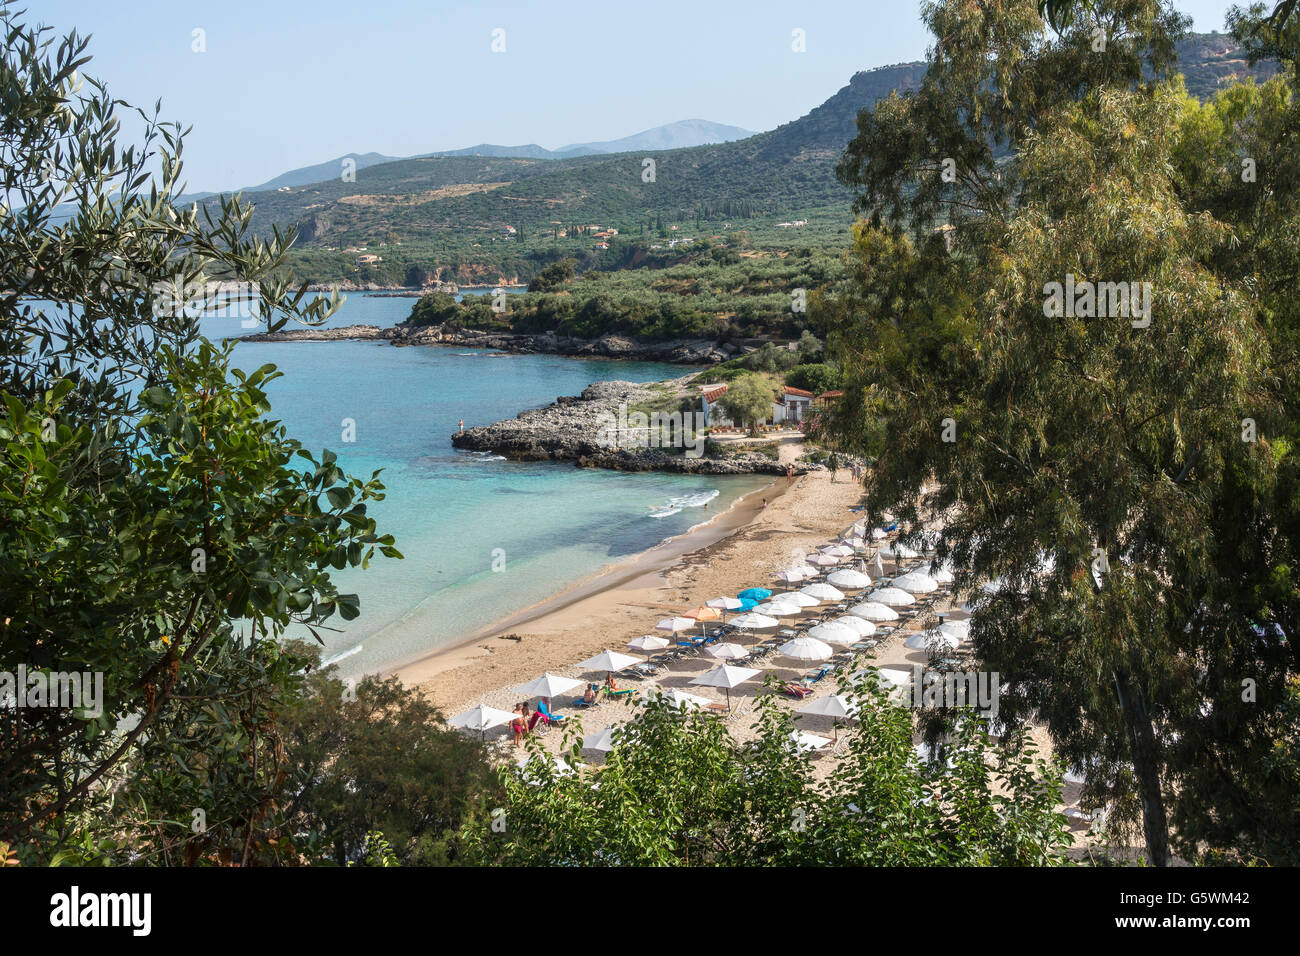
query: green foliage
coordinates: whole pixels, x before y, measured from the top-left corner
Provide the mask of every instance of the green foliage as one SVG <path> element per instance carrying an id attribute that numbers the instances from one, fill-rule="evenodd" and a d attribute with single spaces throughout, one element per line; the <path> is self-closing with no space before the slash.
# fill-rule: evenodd
<path id="1" fill-rule="evenodd" d="M 311 628 L 359 614 L 357 595 L 338 593 L 329 570 L 366 565 L 373 555 L 400 556 L 366 511 L 383 494 L 382 484 L 345 475 L 331 451 L 315 458 L 272 421 L 264 387 L 277 374 L 271 365 L 249 373 L 229 369 L 229 351 L 199 340 L 196 316 L 170 304 L 178 291 L 213 305 L 207 276 L 249 281 L 268 327 L 323 320 L 333 307 L 283 279 L 289 236 L 250 237 L 250 208 L 227 198 L 200 212 L 173 206 L 181 174 L 179 129 L 144 115 L 144 144 L 119 145 L 120 104 L 83 73 L 85 42 L 74 34 L 58 44 L 47 30 L 31 30 L 7 4 L 0 10 L 6 41 L 0 73 L 6 104 L 0 135 L 5 205 L 0 208 L 0 655 L 0 669 L 102 674 L 102 709 L 0 707 L 0 836 L 27 862 L 267 862 L 285 852 L 266 837 L 285 780 L 274 714 L 299 694 L 298 661 L 275 642 L 290 626 Z"/>
<path id="2" fill-rule="evenodd" d="M 1295 729 L 1275 719 L 1297 671 L 1287 643 L 1258 636 L 1256 622 L 1277 622 L 1292 634 L 1300 606 L 1293 576 L 1298 527 L 1291 445 L 1242 439 L 1247 417 L 1266 435 L 1293 435 L 1297 319 L 1293 296 L 1282 294 L 1296 270 L 1297 177 L 1275 150 L 1297 135 L 1293 72 L 1263 88 L 1231 89 L 1205 108 L 1187 99 L 1178 81 L 1135 85 L 1142 56 L 1160 64 L 1170 50 L 1177 19 L 1153 3 L 1118 0 L 1096 6 L 1132 39 L 1106 55 L 1085 54 L 1086 21 L 1040 49 L 1028 3 L 978 9 L 954 1 L 929 7 L 927 18 L 948 58 L 935 64 L 916 97 L 886 101 L 864 119 L 840 169 L 864 191 L 849 284 L 819 306 L 848 394 L 829 426 L 846 451 L 877 457 L 867 500 L 871 515 L 891 510 L 910 529 L 932 513 L 947 518 L 939 559 L 952 558 L 960 590 L 1000 577 L 1007 585 L 980 603 L 973 620 L 976 654 L 1005 680 L 1000 715 L 1013 724 L 1033 717 L 1045 721 L 1061 759 L 1089 771 L 1084 801 L 1113 807 L 1110 827 L 1119 840 L 1139 818 L 1152 862 L 1168 863 L 1172 819 L 1177 849 L 1191 857 L 1211 845 L 1278 862 L 1294 860 L 1294 832 L 1270 836 L 1263 821 L 1295 818 L 1288 766 L 1263 756 L 1294 749 Z M 1046 316 L 1047 282 L 1150 282 L 1151 324 L 1135 329 L 1128 317 Z M 933 142 L 963 170 L 956 183 L 944 183 L 932 168 Z M 1240 158 L 1265 156 L 1268 183 L 1243 183 Z M 927 229 L 937 217 L 956 226 L 951 251 Z M 1014 94 L 1001 103 L 988 98 L 990 82 Z M 956 442 L 940 438 L 948 420 L 956 425 Z M 995 161 L 989 144 L 1002 142 L 1007 156 Z"/>
<path id="3" fill-rule="evenodd" d="M 484 813 L 497 788 L 481 742 L 447 726 L 441 713 L 420 693 L 405 689 L 396 678 L 366 677 L 348 686 L 327 671 L 312 668 L 304 701 L 282 714 L 281 723 L 288 760 L 288 777 L 297 783 L 283 811 L 287 833 L 308 833 L 322 856 L 340 865 L 368 859 L 380 850 L 374 833 L 382 835 L 383 857 L 395 863 L 367 862 L 363 865 L 445 865 L 459 860 L 456 835 L 467 819 Z"/>
<path id="4" fill-rule="evenodd" d="M 440 292 L 424 294 L 417 300 L 406 322 L 415 326 L 438 325 L 459 319 L 465 312 L 452 294 Z"/>
<path id="5" fill-rule="evenodd" d="M 546 267 L 534 277 L 528 286 L 528 292 L 551 292 L 574 277 L 574 271 L 575 261 L 571 259 L 563 259 Z"/>
<path id="6" fill-rule="evenodd" d="M 840 383 L 840 375 L 838 370 L 833 364 L 821 363 L 795 365 L 785 376 L 785 383 L 790 386 L 812 392 L 816 395 L 837 389 Z"/>
<path id="7" fill-rule="evenodd" d="M 774 397 L 774 391 L 768 380 L 760 375 L 750 373 L 736 378 L 729 384 L 728 389 L 720 398 L 718 404 L 729 419 L 742 426 L 752 427 L 772 416 Z"/>
<path id="8" fill-rule="evenodd" d="M 620 729 L 603 767 L 562 776 L 534 741 L 524 771 L 509 766 L 500 772 L 505 794 L 503 832 L 477 823 L 462 835 L 476 862 L 495 865 L 702 866 L 797 866 L 1062 865 L 1069 836 L 1057 809 L 1061 778 L 1024 747 L 1015 756 L 991 754 L 975 720 L 968 720 L 947 748 L 954 769 L 919 761 L 912 750 L 912 715 L 875 692 L 859 694 L 860 721 L 847 735 L 844 760 L 826 777 L 815 776 L 810 763 L 790 746 L 794 717 L 771 693 L 758 698 L 758 736 L 747 744 L 734 743 L 720 719 L 675 709 L 660 699 Z M 580 728 L 567 728 L 565 757 L 571 765 L 578 764 Z"/>

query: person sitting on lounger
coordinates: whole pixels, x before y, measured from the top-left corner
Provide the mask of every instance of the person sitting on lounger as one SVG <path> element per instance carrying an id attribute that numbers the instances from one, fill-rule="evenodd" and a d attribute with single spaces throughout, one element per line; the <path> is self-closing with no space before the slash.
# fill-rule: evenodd
<path id="1" fill-rule="evenodd" d="M 607 672 L 605 683 L 607 690 L 612 691 L 616 691 L 619 689 L 613 672 Z"/>

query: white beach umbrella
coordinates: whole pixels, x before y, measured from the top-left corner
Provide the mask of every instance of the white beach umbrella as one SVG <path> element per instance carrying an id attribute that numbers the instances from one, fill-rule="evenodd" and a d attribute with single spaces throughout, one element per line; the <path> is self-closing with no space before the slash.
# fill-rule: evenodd
<path id="1" fill-rule="evenodd" d="M 706 653 L 715 658 L 726 660 L 740 658 L 747 656 L 749 652 L 743 646 L 733 643 L 721 643 L 706 648 Z"/>
<path id="2" fill-rule="evenodd" d="M 792 746 L 798 753 L 805 753 L 819 750 L 832 743 L 831 739 L 801 731 L 794 731 L 788 736 Z"/>
<path id="3" fill-rule="evenodd" d="M 855 629 L 847 625 L 833 621 L 829 621 L 815 626 L 807 632 L 807 636 L 832 644 L 849 645 L 856 643 L 860 636 Z"/>
<path id="4" fill-rule="evenodd" d="M 580 662 L 577 666 L 588 672 L 602 671 L 609 672 L 622 670 L 640 662 L 638 658 L 606 650 L 599 654 Z"/>
<path id="5" fill-rule="evenodd" d="M 483 734 L 488 729 L 511 722 L 516 715 L 512 713 L 481 704 L 479 706 L 450 718 L 448 723 L 452 726 L 464 729 L 477 730 Z"/>
<path id="6" fill-rule="evenodd" d="M 706 698 L 690 694 L 675 688 L 668 691 L 657 690 L 647 694 L 648 698 L 665 700 L 674 708 L 685 706 L 689 710 L 700 709 L 708 706 L 713 702 Z"/>
<path id="7" fill-rule="evenodd" d="M 827 696 L 798 709 L 798 713 L 819 716 L 831 716 L 835 721 L 844 720 L 859 720 L 859 705 L 850 698 L 837 694 Z M 838 740 L 838 723 L 836 723 L 834 732 L 836 743 Z"/>
<path id="8" fill-rule="evenodd" d="M 907 648 L 915 650 L 953 650 L 959 645 L 959 638 L 932 629 L 920 632 L 908 638 L 904 643 Z"/>
<path id="9" fill-rule="evenodd" d="M 908 606 L 915 603 L 915 598 L 905 591 L 894 587 L 885 587 L 867 593 L 867 600 L 895 607 Z"/>
<path id="10" fill-rule="evenodd" d="M 671 644 L 670 639 L 655 635 L 645 635 L 636 638 L 626 644 L 628 647 L 635 650 L 646 652 L 663 649 Z"/>
<path id="11" fill-rule="evenodd" d="M 934 579 L 920 571 L 913 571 L 902 575 L 890 582 L 892 587 L 914 594 L 921 594 L 930 593 L 938 589 L 938 584 Z"/>
<path id="12" fill-rule="evenodd" d="M 834 619 L 831 623 L 842 624 L 854 630 L 861 637 L 868 637 L 876 633 L 876 625 L 869 620 L 849 614 Z"/>
<path id="13" fill-rule="evenodd" d="M 936 567 L 932 565 L 928 574 L 940 585 L 953 583 L 954 579 L 954 575 L 949 566 Z"/>
<path id="14" fill-rule="evenodd" d="M 744 602 L 737 598 L 724 596 L 710 599 L 705 602 L 705 606 L 724 611 L 729 611 L 738 610 L 744 606 Z"/>
<path id="15" fill-rule="evenodd" d="M 798 713 L 822 716 L 828 716 L 838 719 L 846 719 L 857 720 L 859 716 L 859 705 L 851 698 L 843 695 L 835 694 L 814 701 L 798 709 Z"/>
<path id="16" fill-rule="evenodd" d="M 516 762 L 516 765 L 525 781 L 534 785 L 539 785 L 543 781 L 533 771 L 540 765 L 549 765 L 554 772 L 561 776 L 571 775 L 576 772 L 567 762 L 557 756 L 547 755 L 539 760 L 531 755 Z"/>
<path id="17" fill-rule="evenodd" d="M 880 686 L 891 699 L 898 700 L 905 698 L 907 691 L 910 687 L 912 679 L 912 672 L 899 669 L 883 668 L 876 671 Z M 858 671 L 851 675 L 850 682 L 854 684 L 866 682 L 869 672 L 866 668 Z"/>
<path id="18" fill-rule="evenodd" d="M 868 600 L 849 608 L 848 614 L 872 622 L 881 622 L 897 620 L 899 616 L 897 612 L 887 605 L 873 600 Z"/>
<path id="19" fill-rule="evenodd" d="M 772 603 L 788 603 L 804 608 L 817 606 L 822 600 L 806 589 L 798 591 L 775 594 L 770 599 Z"/>
<path id="20" fill-rule="evenodd" d="M 699 622 L 693 619 L 676 616 L 660 620 L 656 625 L 656 630 L 667 631 L 674 633 L 686 631 L 698 626 Z"/>
<path id="21" fill-rule="evenodd" d="M 871 586 L 872 580 L 867 574 L 853 569 L 843 568 L 830 573 L 826 578 L 826 582 L 838 588 L 859 589 Z"/>
<path id="22" fill-rule="evenodd" d="M 897 559 L 909 559 L 919 557 L 921 553 L 906 545 L 896 542 L 893 544 L 884 546 L 880 549 L 880 553 L 887 557 L 893 557 Z"/>
<path id="23" fill-rule="evenodd" d="M 851 526 L 847 534 L 860 537 L 864 537 L 866 534 L 866 527 L 864 522 L 857 522 Z"/>
<path id="24" fill-rule="evenodd" d="M 799 569 L 787 569 L 776 573 L 773 577 L 785 583 L 799 583 L 806 579 L 806 573 Z"/>
<path id="25" fill-rule="evenodd" d="M 720 687 L 726 689 L 728 709 L 730 707 L 730 689 L 752 679 L 762 672 L 756 669 L 745 668 L 722 664 L 692 679 L 689 683 L 693 685 Z"/>
<path id="26" fill-rule="evenodd" d="M 581 749 L 605 752 L 612 750 L 615 745 L 615 727 L 607 727 L 596 733 L 583 738 Z"/>
<path id="27" fill-rule="evenodd" d="M 934 552 L 942 540 L 942 535 L 940 531 L 933 529 L 928 529 L 921 532 L 918 538 L 918 543 L 922 551 L 929 552 Z"/>
<path id="28" fill-rule="evenodd" d="M 837 556 L 821 553 L 811 553 L 805 556 L 806 563 L 816 566 L 829 566 L 838 564 L 840 560 Z"/>
<path id="29" fill-rule="evenodd" d="M 781 645 L 777 651 L 782 655 L 796 660 L 817 661 L 830 659 L 834 652 L 829 645 L 815 638 L 803 636 L 791 640 Z"/>
<path id="30" fill-rule="evenodd" d="M 877 577 L 880 577 L 884 575 L 884 566 L 881 554 L 880 554 L 878 550 L 874 557 L 874 567 Z"/>
<path id="31" fill-rule="evenodd" d="M 937 630 L 944 634 L 952 636 L 960 640 L 968 638 L 970 627 L 969 620 L 963 620 L 959 621 L 945 621 L 938 626 Z"/>
<path id="32" fill-rule="evenodd" d="M 852 547 L 842 544 L 831 544 L 820 549 L 820 553 L 832 556 L 841 557 L 853 556 L 854 552 Z"/>
<path id="33" fill-rule="evenodd" d="M 871 538 L 874 540 L 882 540 L 887 537 L 887 533 L 881 528 L 877 527 L 872 529 L 871 534 Z"/>
<path id="34" fill-rule="evenodd" d="M 515 691 L 529 697 L 540 697 L 551 698 L 579 686 L 582 681 L 551 674 L 547 672 L 532 681 L 515 687 Z"/>
<path id="35" fill-rule="evenodd" d="M 796 566 L 790 570 L 801 572 L 805 579 L 813 579 L 822 573 L 822 569 L 808 564 L 805 564 Z"/>
<path id="36" fill-rule="evenodd" d="M 796 616 L 803 613 L 803 608 L 795 604 L 787 602 L 766 602 L 753 608 L 752 612 L 773 617 L 783 617 Z"/>
<path id="37" fill-rule="evenodd" d="M 819 601 L 839 601 L 844 598 L 844 594 L 828 583 L 813 583 L 805 586 L 798 592 Z"/>
<path id="38" fill-rule="evenodd" d="M 752 611 L 737 616 L 731 623 L 734 627 L 742 629 L 763 629 L 777 627 L 780 623 L 776 618 Z"/>
<path id="39" fill-rule="evenodd" d="M 867 542 L 860 536 L 850 536 L 842 539 L 840 543 L 855 551 L 867 547 Z"/>

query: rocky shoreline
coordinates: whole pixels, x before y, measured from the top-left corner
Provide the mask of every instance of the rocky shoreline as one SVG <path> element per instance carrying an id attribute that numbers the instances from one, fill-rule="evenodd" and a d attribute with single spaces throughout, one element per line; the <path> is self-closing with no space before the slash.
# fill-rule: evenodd
<path id="1" fill-rule="evenodd" d="M 711 442 L 703 445 L 704 456 L 691 457 L 678 448 L 665 450 L 653 447 L 615 447 L 601 432 L 608 434 L 609 423 L 628 420 L 628 408 L 663 397 L 656 388 L 666 384 L 682 387 L 684 379 L 669 383 L 599 382 L 587 387 L 580 396 L 562 396 L 544 408 L 523 411 L 515 418 L 465 430 L 450 437 L 454 448 L 498 454 L 515 461 L 573 461 L 577 467 L 595 467 L 626 471 L 662 471 L 693 474 L 786 474 L 786 464 L 761 453 L 721 454 Z M 802 461 L 792 463 L 796 475 L 823 469 L 823 465 Z"/>
<path id="2" fill-rule="evenodd" d="M 448 327 L 444 325 L 415 327 L 404 325 L 382 328 L 372 325 L 355 325 L 329 329 L 297 329 L 268 333 L 256 333 L 233 339 L 240 342 L 276 342 L 365 340 L 386 341 L 396 346 L 441 345 L 482 348 L 521 354 L 555 354 L 576 357 L 592 357 L 664 362 L 679 364 L 710 365 L 725 361 L 741 351 L 738 347 L 709 340 L 679 340 L 660 342 L 641 342 L 625 337 L 609 335 L 594 340 L 561 336 L 554 333 L 532 334 L 508 333 Z"/>

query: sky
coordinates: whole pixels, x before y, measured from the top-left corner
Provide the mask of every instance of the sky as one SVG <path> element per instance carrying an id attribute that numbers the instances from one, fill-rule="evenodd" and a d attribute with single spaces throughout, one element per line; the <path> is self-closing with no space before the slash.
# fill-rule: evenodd
<path id="1" fill-rule="evenodd" d="M 524 2 L 419 0 L 34 0 L 26 19 L 93 36 L 85 72 L 107 82 L 112 95 L 149 108 L 161 97 L 163 117 L 194 127 L 185 144 L 185 177 L 190 192 L 257 185 L 285 171 L 359 151 L 405 156 L 480 144 L 562 146 L 570 143 L 615 139 L 678 120 L 698 118 L 762 132 L 803 115 L 842 88 L 856 71 L 923 58 L 929 41 L 915 0 L 603 0 L 528 0 Z M 1200 32 L 1223 28 L 1227 0 L 1176 0 Z"/>

